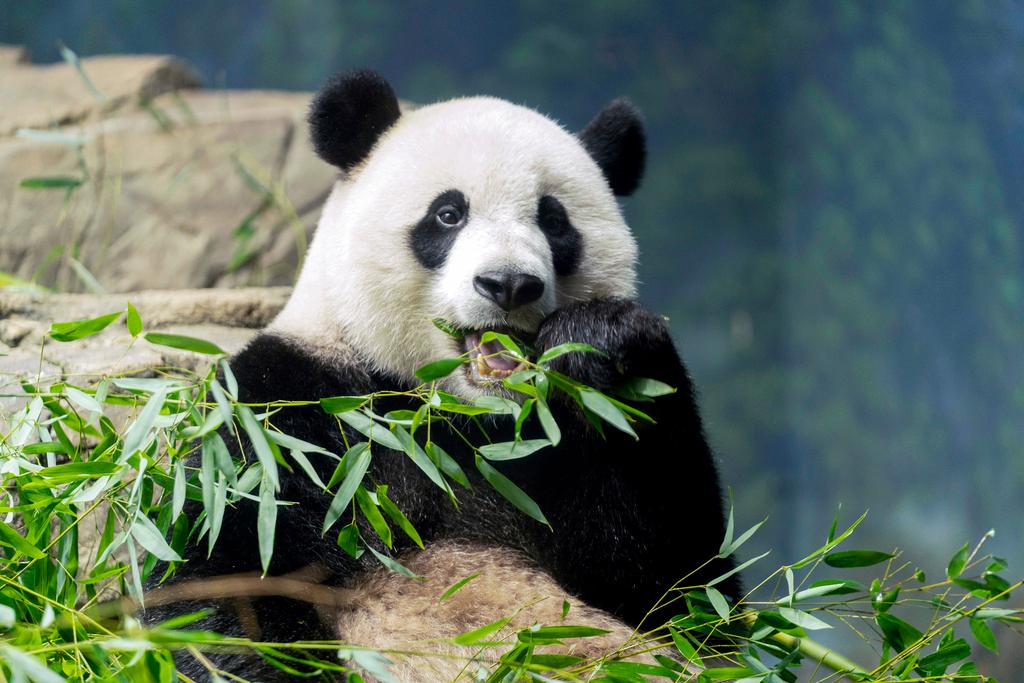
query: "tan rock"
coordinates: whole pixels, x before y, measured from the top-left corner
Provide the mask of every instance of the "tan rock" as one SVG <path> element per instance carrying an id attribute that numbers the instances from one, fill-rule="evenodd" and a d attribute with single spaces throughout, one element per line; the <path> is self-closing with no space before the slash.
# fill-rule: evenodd
<path id="1" fill-rule="evenodd" d="M 291 289 L 286 287 L 222 290 L 201 289 L 193 290 L 144 291 L 127 294 L 94 295 L 72 294 L 37 294 L 4 290 L 0 290 L 0 320 L 49 322 L 85 319 L 124 309 L 129 301 L 138 309 L 147 329 L 175 324 L 184 325 L 196 325 L 206 323 L 231 327 L 259 328 L 267 324 L 286 302 Z"/>
<path id="2" fill-rule="evenodd" d="M 89 57 L 81 60 L 82 71 L 67 63 L 32 65 L 19 61 L 24 56 L 15 54 L 4 59 L 3 86 L 0 90 L 0 135 L 13 133 L 19 128 L 45 128 L 77 122 L 96 114 L 111 111 L 132 100 L 151 98 L 168 91 L 199 86 L 198 77 L 181 62 L 171 57 L 154 55 Z"/>
<path id="3" fill-rule="evenodd" d="M 160 350 L 143 341 L 133 344 L 129 334 L 117 335 L 105 335 L 90 339 L 67 343 L 47 341 L 43 349 L 43 355 L 46 360 L 62 369 L 61 379 L 76 386 L 91 387 L 105 377 L 120 376 L 145 376 L 153 370 L 166 364 L 165 356 Z"/>
<path id="4" fill-rule="evenodd" d="M 29 61 L 29 55 L 27 50 L 21 46 L 4 44 L 0 44 L 0 68 L 8 67 L 26 63 Z"/>
<path id="5" fill-rule="evenodd" d="M 204 372 L 214 357 L 150 343 L 142 338 L 133 339 L 122 321 L 116 321 L 97 335 L 70 342 L 58 342 L 47 336 L 51 323 L 87 319 L 125 309 L 129 300 L 138 308 L 146 331 L 159 331 L 201 338 L 213 342 L 228 353 L 235 353 L 263 326 L 267 324 L 286 301 L 290 289 L 281 287 L 225 290 L 154 291 L 102 296 L 75 294 L 41 295 L 0 290 L 0 407 L 0 424 L 25 403 L 20 383 L 24 380 L 43 387 L 62 381 L 90 388 L 106 376 L 148 376 L 171 369 Z"/>
<path id="6" fill-rule="evenodd" d="M 60 368 L 40 357 L 38 353 L 33 354 L 23 350 L 13 349 L 0 356 L 0 433 L 8 434 L 11 428 L 10 418 L 26 404 L 26 395 L 22 387 L 22 381 L 38 386 L 47 386 L 62 379 L 62 373 Z"/>
<path id="7" fill-rule="evenodd" d="M 26 337 L 34 332 L 38 332 L 41 324 L 34 321 L 4 319 L 0 321 L 0 341 L 6 346 L 18 346 Z"/>
<path id="8" fill-rule="evenodd" d="M 0 138 L 0 270 L 63 291 L 83 291 L 87 285 L 68 256 L 73 255 L 106 291 L 191 287 L 288 284 L 294 281 L 300 259 L 337 172 L 314 156 L 308 144 L 304 119 L 309 96 L 301 93 L 188 91 L 156 98 L 147 110 L 128 106 L 100 121 L 62 128 L 60 132 L 79 143 L 88 178 L 73 190 L 20 188 L 24 178 L 59 176 L 84 179 L 78 150 L 72 145 L 34 137 Z"/>

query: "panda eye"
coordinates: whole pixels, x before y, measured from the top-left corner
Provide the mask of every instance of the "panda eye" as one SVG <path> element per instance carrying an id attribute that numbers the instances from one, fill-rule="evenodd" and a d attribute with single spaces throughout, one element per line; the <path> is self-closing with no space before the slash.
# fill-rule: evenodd
<path id="1" fill-rule="evenodd" d="M 463 217 L 463 213 L 458 207 L 451 205 L 445 205 L 436 211 L 435 216 L 436 222 L 441 226 L 447 228 L 457 227 L 462 221 Z"/>

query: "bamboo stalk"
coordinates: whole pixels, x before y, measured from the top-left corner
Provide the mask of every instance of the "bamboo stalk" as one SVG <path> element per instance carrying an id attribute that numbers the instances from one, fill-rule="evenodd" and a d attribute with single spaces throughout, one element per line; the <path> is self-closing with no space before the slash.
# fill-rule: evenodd
<path id="1" fill-rule="evenodd" d="M 869 673 L 844 656 L 809 638 L 798 638 L 781 632 L 777 632 L 770 637 L 785 647 L 798 650 L 807 657 L 843 675 L 849 680 L 857 682 L 869 681 L 871 677 Z"/>

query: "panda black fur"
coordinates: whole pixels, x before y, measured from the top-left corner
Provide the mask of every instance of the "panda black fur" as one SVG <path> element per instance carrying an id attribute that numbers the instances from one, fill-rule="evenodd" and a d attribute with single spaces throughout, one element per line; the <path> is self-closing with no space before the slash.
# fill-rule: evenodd
<path id="1" fill-rule="evenodd" d="M 476 474 L 471 454 L 460 439 L 435 425 L 431 437 L 462 465 L 474 487 L 457 491 L 459 509 L 404 455 L 375 446 L 369 478 L 382 484 L 431 547 L 513 554 L 522 562 L 504 562 L 510 587 L 517 575 L 547 578 L 613 623 L 635 626 L 670 585 L 716 554 L 724 529 L 720 487 L 689 379 L 663 321 L 634 301 L 636 247 L 614 196 L 632 193 L 640 181 L 645 154 L 642 119 L 632 105 L 619 99 L 608 106 L 576 137 L 537 112 L 489 97 L 452 100 L 401 114 L 390 86 L 373 72 L 356 72 L 331 79 L 312 102 L 310 122 L 315 151 L 344 172 L 326 205 L 294 294 L 276 321 L 230 361 L 242 402 L 296 401 L 413 388 L 415 369 L 433 360 L 469 352 L 474 360 L 443 382 L 445 390 L 469 398 L 495 392 L 490 382 L 511 370 L 498 359 L 493 366 L 470 347 L 484 329 L 508 330 L 531 339 L 538 353 L 568 341 L 589 343 L 608 355 L 569 353 L 552 361 L 553 368 L 598 389 L 610 390 L 628 376 L 653 377 L 679 389 L 643 407 L 657 423 L 637 425 L 638 441 L 609 428 L 600 436 L 568 401 L 551 401 L 563 438 L 558 446 L 495 466 L 539 503 L 553 531 L 514 509 Z M 279 507 L 271 575 L 283 575 L 315 565 L 329 575 L 328 583 L 363 593 L 387 583 L 369 552 L 356 561 L 335 545 L 335 533 L 320 536 L 330 499 L 297 469 L 282 473 L 278 499 L 300 504 Z M 144 616 L 149 623 L 207 606 L 214 610 L 201 626 L 270 642 L 351 637 L 346 631 L 365 634 L 372 610 L 352 608 L 327 617 L 310 602 L 264 597 L 245 600 L 198 602 L 152 609 Z M 192 543 L 170 582 L 260 571 L 255 505 L 244 499 L 228 509 L 214 554 Z M 275 428 L 339 454 L 346 449 L 337 419 L 314 406 L 284 408 L 271 417 Z M 272 680 L 282 675 L 249 654 L 213 654 L 218 667 L 249 679 Z M 402 621 L 426 638 L 447 634 L 421 602 L 394 600 L 395 608 L 411 610 Z M 461 565 L 430 549 L 418 565 L 442 587 L 463 577 Z M 430 322 L 439 316 L 465 329 L 468 345 L 458 345 Z M 730 560 L 716 560 L 686 581 L 692 586 L 730 570 Z M 511 439 L 511 424 L 485 420 L 490 440 Z M 180 656 L 180 670 L 198 681 L 206 668 L 188 656 Z M 375 400 L 375 413 L 409 407 L 408 398 Z M 325 457 L 313 463 L 326 482 L 336 464 Z M 397 534 L 395 553 L 410 553 L 412 544 Z M 736 577 L 719 586 L 730 596 L 740 591 Z M 543 435 L 528 421 L 524 438 Z M 485 438 L 466 421 L 469 439 Z M 191 504 L 187 511 L 195 519 L 202 507 Z M 370 645 L 393 642 L 383 633 Z M 670 607 L 647 625 L 674 613 Z"/>

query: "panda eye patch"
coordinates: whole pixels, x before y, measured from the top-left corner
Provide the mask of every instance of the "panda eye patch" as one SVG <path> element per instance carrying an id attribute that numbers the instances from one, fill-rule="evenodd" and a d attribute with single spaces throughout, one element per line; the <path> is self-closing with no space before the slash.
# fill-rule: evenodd
<path id="1" fill-rule="evenodd" d="M 437 210 L 435 217 L 438 224 L 447 228 L 457 227 L 462 222 L 463 214 L 459 207 L 452 205 L 446 205 Z"/>
<path id="2" fill-rule="evenodd" d="M 556 198 L 546 194 L 539 201 L 537 211 L 537 223 L 547 238 L 552 254 L 553 263 L 556 274 L 562 276 L 569 275 L 576 271 L 581 261 L 583 250 L 582 236 L 572 224 L 564 205 Z"/>
<path id="3" fill-rule="evenodd" d="M 545 233 L 551 235 L 557 235 L 565 232 L 567 228 L 571 227 L 569 223 L 568 217 L 562 204 L 556 198 L 549 196 L 545 196 L 540 199 L 538 210 L 538 224 Z"/>
<path id="4" fill-rule="evenodd" d="M 467 223 L 470 211 L 469 201 L 463 193 L 455 189 L 450 189 L 441 193 L 429 204 L 424 215 L 412 229 L 409 235 L 409 247 L 418 261 L 426 268 L 434 270 L 443 266 L 452 247 L 463 226 Z"/>

